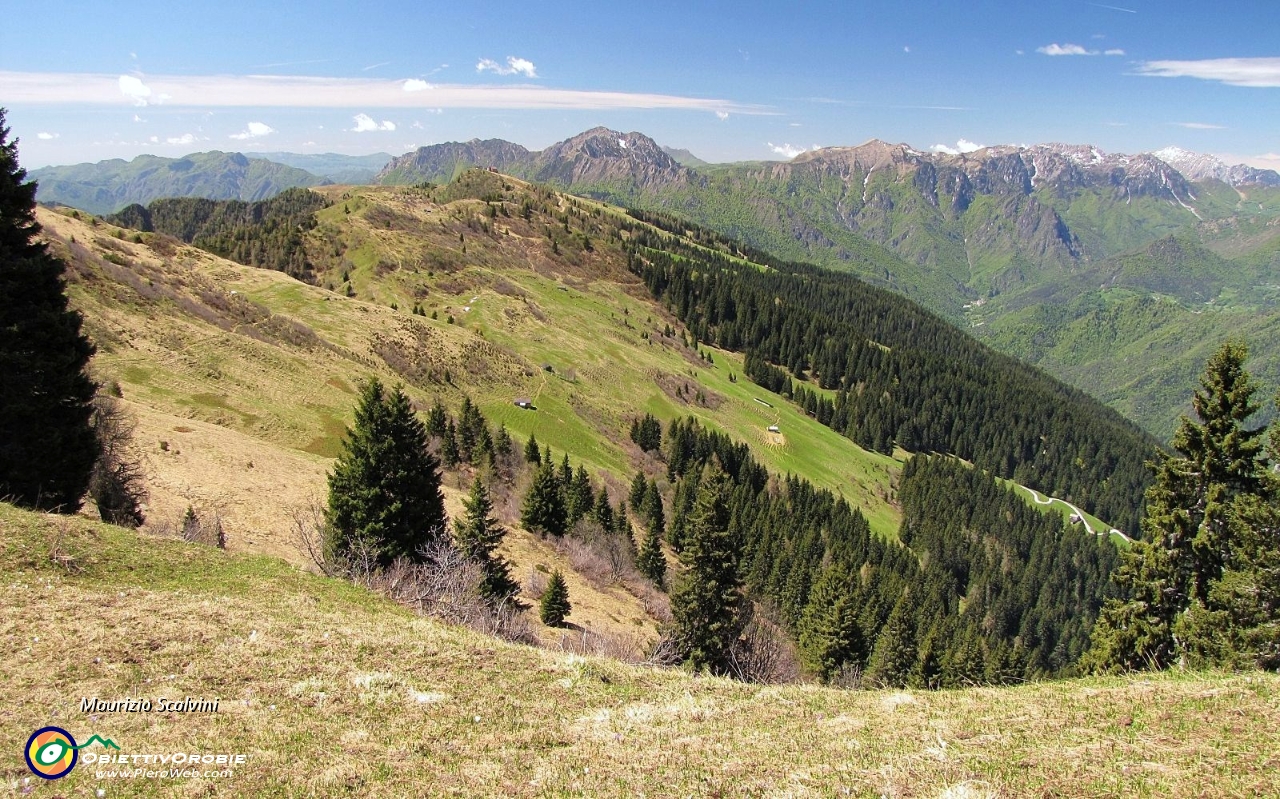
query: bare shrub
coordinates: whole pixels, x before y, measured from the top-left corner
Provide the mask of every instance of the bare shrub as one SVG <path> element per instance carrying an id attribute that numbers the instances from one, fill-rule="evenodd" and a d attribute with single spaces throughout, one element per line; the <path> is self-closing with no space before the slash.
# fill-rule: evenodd
<path id="1" fill-rule="evenodd" d="M 97 444 L 97 458 L 90 478 L 89 495 L 96 502 L 101 520 L 114 524 L 135 528 L 141 526 L 145 520 L 142 506 L 147 494 L 141 456 L 133 444 L 136 421 L 117 400 L 107 394 L 100 394 L 94 398 L 91 422 Z"/>
<path id="2" fill-rule="evenodd" d="M 209 513 L 203 518 L 196 512 L 192 506 L 188 506 L 182 521 L 181 532 L 181 537 L 188 542 L 198 543 L 225 549 L 227 542 L 225 532 L 221 520 L 221 513 L 216 509 Z"/>
<path id="3" fill-rule="evenodd" d="M 833 675 L 828 682 L 828 686 L 845 689 L 860 689 L 864 687 L 864 674 L 861 666 L 854 663 L 845 663 L 838 672 Z"/>
<path id="4" fill-rule="evenodd" d="M 800 665 L 794 646 L 772 613 L 753 603 L 746 603 L 740 620 L 742 630 L 729 649 L 726 666 L 729 676 L 744 682 L 767 684 L 781 684 L 798 682 L 800 675 Z"/>
<path id="5" fill-rule="evenodd" d="M 637 636 L 603 634 L 584 630 L 565 630 L 553 647 L 559 651 L 584 656 L 603 657 L 637 665 L 642 663 L 643 641 Z"/>

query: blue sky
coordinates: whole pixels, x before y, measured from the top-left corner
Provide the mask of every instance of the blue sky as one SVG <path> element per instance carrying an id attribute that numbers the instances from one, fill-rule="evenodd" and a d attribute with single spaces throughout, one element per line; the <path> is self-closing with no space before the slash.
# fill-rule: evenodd
<path id="1" fill-rule="evenodd" d="M 27 168 L 152 153 L 170 156 L 205 150 L 391 153 L 449 140 L 503 138 L 537 149 L 597 125 L 643 133 L 712 161 L 782 159 L 813 146 L 852 145 L 874 137 L 923 148 L 1054 142 L 1093 143 L 1108 151 L 1135 152 L 1175 145 L 1261 166 L 1280 167 L 1280 16 L 1273 0 L 1215 3 L 1156 0 L 1004 2 L 680 3 L 309 2 L 305 3 L 89 2 L 5 2 L 9 27 L 0 54 L 0 97 Z"/>

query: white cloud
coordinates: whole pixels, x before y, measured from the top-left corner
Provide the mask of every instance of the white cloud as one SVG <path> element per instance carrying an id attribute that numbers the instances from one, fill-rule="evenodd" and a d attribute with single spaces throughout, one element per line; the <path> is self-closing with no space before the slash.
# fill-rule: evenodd
<path id="1" fill-rule="evenodd" d="M 531 78 L 537 77 L 535 64 L 526 59 L 508 55 L 505 66 L 491 59 L 485 58 L 480 59 L 475 69 L 479 73 L 488 71 L 505 76 L 519 73 Z"/>
<path id="2" fill-rule="evenodd" d="M 232 134 L 230 138 L 238 140 L 244 140 L 261 137 L 274 133 L 274 129 L 264 123 L 251 121 L 247 123 L 246 129 L 240 133 Z"/>
<path id="3" fill-rule="evenodd" d="M 137 106 L 148 106 L 153 91 L 138 78 L 130 75 L 121 75 L 118 79 L 118 85 L 121 92 L 127 97 L 131 98 Z"/>
<path id="4" fill-rule="evenodd" d="M 723 99 L 631 92 L 560 89 L 529 85 L 435 84 L 431 92 L 404 91 L 404 79 L 342 78 L 303 76 L 153 76 L 148 76 L 145 87 L 154 103 L 165 97 L 166 105 L 207 109 L 223 107 L 248 108 L 426 108 L 541 109 L 576 110 L 645 109 L 720 111 L 754 115 L 773 114 L 771 107 L 736 103 Z M 122 102 L 121 76 L 102 74 L 21 72 L 0 71 L 0 86 L 4 87 L 4 100 L 10 104 L 111 105 Z M 125 92 L 124 99 L 135 99 Z"/>
<path id="5" fill-rule="evenodd" d="M 1161 77 L 1190 77 L 1220 82 L 1230 85 L 1250 87 L 1280 87 L 1280 57 L 1260 57 L 1256 58 L 1224 58 L 1187 61 L 1165 60 L 1145 62 L 1137 66 L 1137 72 L 1143 75 Z"/>
<path id="6" fill-rule="evenodd" d="M 911 53 L 911 49 L 908 45 L 903 47 L 903 52 L 908 54 Z"/>
<path id="7" fill-rule="evenodd" d="M 41 140 L 51 140 L 55 139 L 60 138 L 60 134 L 56 133 L 41 132 L 37 133 L 37 138 Z"/>
<path id="8" fill-rule="evenodd" d="M 983 149 L 987 146 L 963 138 L 959 139 L 954 147 L 942 144 L 936 144 L 929 148 L 932 152 L 953 155 L 972 152 Z"/>
<path id="9" fill-rule="evenodd" d="M 418 79 L 408 79 L 403 82 L 403 90 L 407 92 L 415 92 L 433 89 L 432 85 L 426 81 Z"/>
<path id="10" fill-rule="evenodd" d="M 1091 51 L 1079 45 L 1070 43 L 1060 45 L 1056 43 L 1051 44 L 1037 48 L 1037 52 L 1050 56 L 1076 56 L 1097 55 L 1099 51 Z"/>
<path id="11" fill-rule="evenodd" d="M 137 114 L 133 114 L 132 121 L 136 123 L 143 123 L 147 121 L 142 118 Z"/>
<path id="12" fill-rule="evenodd" d="M 718 119 L 722 121 L 727 120 L 730 116 L 729 112 L 717 110 L 715 113 Z"/>
<path id="13" fill-rule="evenodd" d="M 1123 49 L 1117 48 L 1112 48 L 1104 51 L 1104 55 L 1109 56 L 1123 56 L 1127 53 Z"/>
<path id="14" fill-rule="evenodd" d="M 1274 153 L 1266 153 L 1261 155 L 1233 158 L 1222 156 L 1223 160 L 1229 163 L 1239 162 L 1261 169 L 1270 169 L 1280 171 L 1280 154 Z"/>
<path id="15" fill-rule="evenodd" d="M 197 137 L 190 132 L 178 137 L 170 137 L 165 140 L 168 145 L 189 145 L 198 141 Z M 155 138 L 156 137 L 152 137 L 154 142 Z"/>
<path id="16" fill-rule="evenodd" d="M 792 159 L 807 151 L 820 149 L 819 145 L 816 144 L 809 148 L 794 146 L 788 143 L 780 145 L 774 145 L 771 141 L 766 144 L 774 153 L 782 156 L 788 159 Z"/>
<path id="17" fill-rule="evenodd" d="M 368 115 L 361 112 L 353 117 L 355 125 L 350 131 L 355 132 L 392 131 L 396 130 L 396 126 L 392 121 L 385 120 L 380 123 Z"/>
<path id="18" fill-rule="evenodd" d="M 1191 122 L 1179 122 L 1174 124 L 1184 128 L 1198 130 L 1221 130 L 1226 129 L 1225 126 L 1207 123 Z"/>

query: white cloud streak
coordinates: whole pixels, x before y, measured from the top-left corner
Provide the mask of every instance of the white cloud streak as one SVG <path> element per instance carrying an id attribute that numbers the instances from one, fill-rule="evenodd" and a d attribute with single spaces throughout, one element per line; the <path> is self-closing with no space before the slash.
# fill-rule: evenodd
<path id="1" fill-rule="evenodd" d="M 118 84 L 120 92 L 127 97 L 133 100 L 136 106 L 148 106 L 153 91 L 135 76 L 123 75 L 118 77 Z"/>
<path id="2" fill-rule="evenodd" d="M 350 131 L 357 132 L 394 131 L 396 127 L 395 123 L 388 120 L 385 120 L 380 123 L 368 115 L 361 112 L 353 117 L 355 125 Z"/>
<path id="3" fill-rule="evenodd" d="M 508 55 L 505 66 L 491 59 L 481 58 L 477 64 L 476 69 L 477 73 L 490 72 L 504 76 L 522 74 L 529 78 L 538 78 L 535 65 L 530 61 L 526 59 Z"/>
<path id="4" fill-rule="evenodd" d="M 767 145 L 772 152 L 790 160 L 805 152 L 820 149 L 820 146 L 816 144 L 809 148 L 794 146 L 788 143 L 784 143 L 780 145 L 776 145 L 769 141 Z"/>
<path id="5" fill-rule="evenodd" d="M 954 147 L 942 144 L 935 144 L 929 149 L 933 152 L 954 155 L 973 152 L 979 150 L 984 149 L 986 145 L 976 143 L 966 139 L 960 138 Z"/>
<path id="6" fill-rule="evenodd" d="M 435 84 L 430 92 L 405 89 L 406 80 L 293 76 L 148 76 L 145 84 L 135 77 L 98 74 L 18 72 L 0 71 L 0 84 L 7 104 L 76 105 L 115 105 L 124 102 L 158 102 L 162 97 L 167 106 L 210 108 L 222 107 L 321 108 L 462 108 L 575 110 L 652 109 L 731 112 L 757 115 L 775 113 L 766 107 L 736 103 L 728 100 L 645 93 L 559 89 L 531 85 L 513 86 Z M 121 77 L 130 78 L 151 94 L 139 95 L 122 91 Z"/>
<path id="7" fill-rule="evenodd" d="M 60 138 L 60 134 L 57 133 L 39 132 L 37 134 L 37 138 L 41 140 L 51 140 L 55 139 Z"/>
<path id="8" fill-rule="evenodd" d="M 1255 58 L 1226 58 L 1182 61 L 1178 60 L 1162 60 L 1143 62 L 1137 66 L 1137 74 L 1156 77 L 1189 77 L 1218 82 L 1235 86 L 1268 88 L 1280 87 L 1280 57 L 1259 57 Z"/>
<path id="9" fill-rule="evenodd" d="M 1118 48 L 1111 48 L 1104 51 L 1091 50 L 1077 44 L 1071 43 L 1060 44 L 1056 43 L 1051 44 L 1037 48 L 1036 52 L 1049 56 L 1095 56 L 1099 55 L 1112 56 L 1125 56 L 1125 50 Z"/>
<path id="10" fill-rule="evenodd" d="M 1226 129 L 1225 126 L 1207 123 L 1191 122 L 1179 122 L 1174 124 L 1184 128 L 1196 130 L 1221 130 Z"/>
<path id="11" fill-rule="evenodd" d="M 407 92 L 416 92 L 428 90 L 434 88 L 431 84 L 426 81 L 419 79 L 406 79 L 403 84 L 403 90 Z"/>
<path id="12" fill-rule="evenodd" d="M 242 132 L 230 135 L 230 139 L 241 140 L 246 140 L 266 136 L 276 131 L 265 123 L 252 121 L 247 123 L 246 129 Z"/>

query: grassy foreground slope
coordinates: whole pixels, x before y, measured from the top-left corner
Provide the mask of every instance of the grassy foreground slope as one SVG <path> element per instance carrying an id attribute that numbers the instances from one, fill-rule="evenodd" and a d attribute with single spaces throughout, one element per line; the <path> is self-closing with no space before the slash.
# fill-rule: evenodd
<path id="1" fill-rule="evenodd" d="M 28 772 L 17 753 L 31 730 L 56 723 L 83 741 L 95 733 L 113 739 L 128 753 L 215 751 L 249 755 L 230 778 L 169 781 L 98 779 L 84 762 L 58 784 L 34 786 L 38 795 L 112 795 L 609 796 L 1077 796 L 1272 795 L 1280 759 L 1273 742 L 1280 715 L 1280 677 L 1273 675 L 1172 674 L 1128 679 L 1110 678 L 934 693 L 848 692 L 807 686 L 759 687 L 510 645 L 423 618 L 348 584 L 305 574 L 276 559 L 158 539 L 79 518 L 44 517 L 0 504 L 0 563 L 6 601 L 0 605 L 0 676 L 8 692 L 0 717 L 0 781 L 20 791 Z M 119 698 L 218 697 L 216 714 L 83 714 L 80 697 Z"/>

